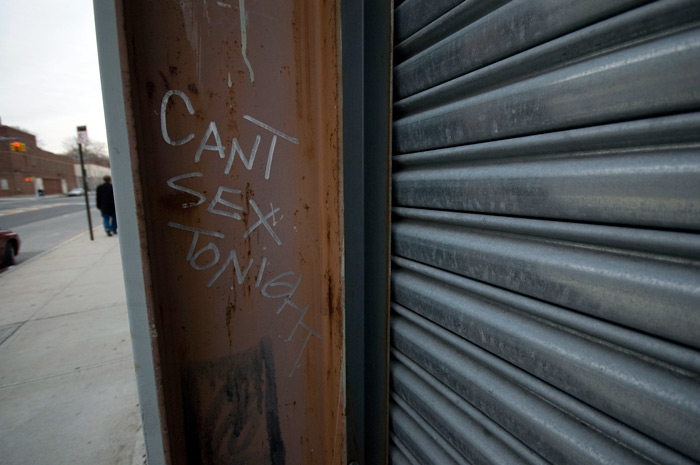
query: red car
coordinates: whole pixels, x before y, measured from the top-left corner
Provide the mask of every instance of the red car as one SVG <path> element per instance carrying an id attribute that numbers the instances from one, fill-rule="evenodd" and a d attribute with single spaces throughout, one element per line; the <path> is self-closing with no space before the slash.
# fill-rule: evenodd
<path id="1" fill-rule="evenodd" d="M 18 234 L 8 230 L 0 229 L 0 268 L 10 266 L 15 263 L 15 257 L 19 251 L 21 242 Z"/>

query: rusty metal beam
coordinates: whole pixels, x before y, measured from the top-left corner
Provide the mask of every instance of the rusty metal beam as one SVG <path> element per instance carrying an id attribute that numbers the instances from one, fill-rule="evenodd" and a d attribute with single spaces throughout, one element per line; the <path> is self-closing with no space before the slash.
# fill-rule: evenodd
<path id="1" fill-rule="evenodd" d="M 343 373 L 344 313 L 341 262 L 342 243 L 340 189 L 338 27 L 339 14 L 336 2 L 274 1 L 132 1 L 117 2 L 116 15 L 124 90 L 126 136 L 130 147 L 118 157 L 130 157 L 136 224 L 123 248 L 139 248 L 142 259 L 144 314 L 139 324 L 148 321 L 153 360 L 153 382 L 162 423 L 162 449 L 165 462 L 173 465 L 206 463 L 345 464 L 345 399 Z M 115 190 L 128 188 L 127 179 L 115 177 Z"/>

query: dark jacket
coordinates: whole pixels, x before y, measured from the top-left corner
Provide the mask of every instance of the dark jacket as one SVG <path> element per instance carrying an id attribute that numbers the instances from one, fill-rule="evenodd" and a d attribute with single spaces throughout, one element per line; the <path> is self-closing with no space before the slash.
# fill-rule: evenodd
<path id="1" fill-rule="evenodd" d="M 115 209 L 113 189 L 112 184 L 105 182 L 97 187 L 96 192 L 96 200 L 97 208 L 104 214 L 115 215 Z"/>

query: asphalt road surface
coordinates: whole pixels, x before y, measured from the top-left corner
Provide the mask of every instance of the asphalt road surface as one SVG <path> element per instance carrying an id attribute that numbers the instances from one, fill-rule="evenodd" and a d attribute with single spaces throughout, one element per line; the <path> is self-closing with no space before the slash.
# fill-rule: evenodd
<path id="1" fill-rule="evenodd" d="M 84 197 L 70 197 L 60 196 L 48 198 L 24 198 L 14 199 L 0 198 L 0 228 L 12 230 L 20 235 L 21 245 L 15 266 L 19 266 L 29 260 L 47 251 L 80 234 L 88 231 L 88 221 Z M 95 207 L 94 195 L 89 195 L 89 200 L 93 227 L 102 225 L 102 219 L 99 211 Z M 99 228 L 94 234 L 102 233 Z"/>

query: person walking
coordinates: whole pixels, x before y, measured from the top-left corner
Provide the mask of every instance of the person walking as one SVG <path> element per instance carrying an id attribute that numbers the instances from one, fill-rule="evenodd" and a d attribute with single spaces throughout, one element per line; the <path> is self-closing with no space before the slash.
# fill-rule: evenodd
<path id="1" fill-rule="evenodd" d="M 116 212 L 114 200 L 113 188 L 110 175 L 107 175 L 103 177 L 104 182 L 97 187 L 96 192 L 96 204 L 102 215 L 104 228 L 107 236 L 112 236 L 112 234 L 117 234 L 117 227 Z"/>

